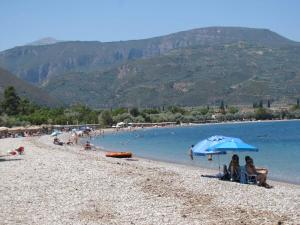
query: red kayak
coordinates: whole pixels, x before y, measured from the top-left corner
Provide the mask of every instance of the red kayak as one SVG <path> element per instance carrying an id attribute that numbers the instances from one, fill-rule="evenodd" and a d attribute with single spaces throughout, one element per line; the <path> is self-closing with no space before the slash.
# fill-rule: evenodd
<path id="1" fill-rule="evenodd" d="M 107 152 L 106 155 L 106 157 L 122 158 L 130 158 L 132 157 L 132 153 L 130 152 Z"/>

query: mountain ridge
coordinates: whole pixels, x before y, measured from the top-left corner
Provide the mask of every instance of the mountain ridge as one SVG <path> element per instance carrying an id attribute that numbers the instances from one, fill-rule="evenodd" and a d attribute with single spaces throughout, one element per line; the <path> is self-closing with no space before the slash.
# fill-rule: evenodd
<path id="1" fill-rule="evenodd" d="M 54 44 L 60 42 L 64 42 L 51 37 L 45 37 L 40 39 L 39 39 L 35 41 L 29 43 L 24 46 L 34 46 L 45 45 L 49 45 Z"/>
<path id="2" fill-rule="evenodd" d="M 51 45 L 29 46 L 23 46 L 0 52 L 0 65 L 15 74 L 22 79 L 37 85 L 41 85 L 48 80 L 51 76 L 66 73 L 71 71 L 78 72 L 86 72 L 98 70 L 107 70 L 126 62 L 137 59 L 155 57 L 166 53 L 171 50 L 196 45 L 221 44 L 243 41 L 258 44 L 272 46 L 297 45 L 298 43 L 287 39 L 269 30 L 263 29 L 232 27 L 210 27 L 208 28 L 201 28 L 184 31 L 162 36 L 139 40 L 134 40 L 115 42 L 81 41 L 73 41 L 59 42 Z"/>
<path id="3" fill-rule="evenodd" d="M 237 104 L 244 103 L 251 104 L 262 99 L 274 102 L 284 102 L 293 101 L 296 96 L 300 96 L 300 70 L 299 66 L 300 44 L 267 29 L 246 28 L 238 27 L 210 27 L 184 31 L 163 36 L 146 39 L 115 42 L 81 41 L 73 41 L 61 42 L 49 45 L 17 47 L 0 53 L 0 65 L 13 71 L 21 78 L 43 88 L 52 95 L 62 99 L 68 104 L 83 103 L 95 107 L 103 108 L 124 106 L 129 107 L 139 106 L 143 107 L 164 105 L 169 104 L 190 106 L 208 104 L 217 104 L 223 100 L 231 104 Z"/>
<path id="4" fill-rule="evenodd" d="M 111 107 L 155 107 L 163 105 L 181 105 L 188 106 L 218 104 L 223 100 L 230 104 L 250 104 L 262 100 L 266 101 L 290 103 L 295 101 L 296 97 L 300 95 L 300 58 L 300 47 L 292 49 L 288 47 L 272 48 L 243 43 L 236 43 L 231 45 L 211 46 L 195 46 L 188 48 L 176 49 L 162 56 L 128 62 L 110 70 L 86 73 L 82 72 L 71 72 L 62 76 L 53 77 L 43 88 L 53 95 L 58 96 L 70 103 L 83 102 L 94 107 L 106 108 Z M 76 89 L 76 93 L 71 91 Z"/>

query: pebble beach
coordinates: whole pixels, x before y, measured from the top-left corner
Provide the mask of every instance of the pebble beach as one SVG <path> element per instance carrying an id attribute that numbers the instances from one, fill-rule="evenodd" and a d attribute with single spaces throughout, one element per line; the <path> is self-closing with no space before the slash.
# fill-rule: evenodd
<path id="1" fill-rule="evenodd" d="M 252 185 L 247 185 L 231 182 L 221 181 L 215 178 L 205 177 L 201 175 L 214 175 L 215 171 L 199 168 L 138 158 L 126 159 L 105 158 L 105 151 L 84 151 L 80 145 L 64 146 L 57 146 L 52 143 L 53 138 L 47 135 L 39 137 L 12 138 L 0 139 L 0 155 L 20 146 L 25 146 L 25 155 L 0 157 L 0 174 L 1 178 L 0 187 L 0 225 L 23 224 L 41 224 L 45 225 L 62 224 L 106 224 L 174 224 L 178 225 L 199 224 L 300 224 L 300 185 L 269 181 L 273 188 L 268 189 Z M 67 141 L 68 135 L 64 134 L 60 136 L 63 141 Z"/>

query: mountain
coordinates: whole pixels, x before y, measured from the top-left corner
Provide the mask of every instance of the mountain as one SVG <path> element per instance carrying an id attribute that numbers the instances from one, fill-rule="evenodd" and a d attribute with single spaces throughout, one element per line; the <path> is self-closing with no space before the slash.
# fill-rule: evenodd
<path id="1" fill-rule="evenodd" d="M 1 68 L 0 69 L 0 99 L 1 97 L 2 99 L 5 88 L 9 86 L 14 86 L 16 90 L 19 95 L 25 97 L 30 100 L 40 105 L 48 106 L 52 107 L 54 106 L 58 106 L 62 105 L 62 102 L 50 96 L 44 91 L 39 88 L 27 83 L 24 81 L 18 78 L 9 72 Z"/>
<path id="2" fill-rule="evenodd" d="M 36 41 L 32 42 L 26 45 L 29 46 L 34 46 L 47 45 L 54 44 L 60 42 L 62 41 L 60 41 L 55 39 L 55 38 L 50 37 L 47 37 L 40 39 Z"/>
<path id="3" fill-rule="evenodd" d="M 223 99 L 226 103 L 235 104 L 251 104 L 262 99 L 266 101 L 278 102 L 295 101 L 295 98 L 300 96 L 300 47 L 291 46 L 279 47 L 265 47 L 242 42 L 222 45 L 203 45 L 173 50 L 162 56 L 146 59 L 142 59 L 127 63 L 110 70 L 102 72 L 77 72 L 51 78 L 44 88 L 54 96 L 59 96 L 67 103 L 83 102 L 95 107 L 140 106 L 145 107 L 167 105 L 180 105 L 191 106 L 209 104 L 219 104 Z"/>
<path id="4" fill-rule="evenodd" d="M 40 46 L 29 46 L 17 47 L 0 53 L 0 65 L 15 73 L 22 79 L 39 86 L 51 95 L 61 99 L 68 104 L 80 102 L 95 107 L 140 106 L 183 105 L 190 106 L 208 104 L 218 104 L 223 100 L 229 104 L 250 104 L 261 99 L 279 103 L 293 101 L 300 96 L 300 44 L 285 38 L 267 29 L 242 28 L 238 27 L 210 27 L 185 31 L 164 36 L 140 40 L 100 43 L 102 42 L 85 42 L 81 41 L 63 42 Z"/>
<path id="5" fill-rule="evenodd" d="M 97 70 L 104 71 L 132 60 L 149 58 L 163 55 L 171 50 L 181 48 L 198 45 L 216 45 L 227 44 L 240 41 L 266 46 L 282 46 L 288 44 L 295 44 L 295 43 L 269 30 L 263 29 L 232 27 L 209 27 L 180 32 L 164 36 L 140 40 L 113 42 L 108 42 L 104 43 L 95 41 L 71 41 L 39 46 L 22 46 L 7 50 L 0 53 L 0 66 L 7 69 L 22 79 L 37 85 L 41 85 L 47 82 L 53 76 L 73 71 L 82 72 L 88 72 Z"/>

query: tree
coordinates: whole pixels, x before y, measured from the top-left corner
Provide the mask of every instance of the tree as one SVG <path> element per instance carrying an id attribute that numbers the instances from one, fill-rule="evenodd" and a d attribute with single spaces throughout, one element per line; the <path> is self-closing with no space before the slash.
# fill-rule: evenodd
<path id="1" fill-rule="evenodd" d="M 238 112 L 239 111 L 238 108 L 232 106 L 230 107 L 229 107 L 228 111 L 230 114 L 234 114 Z"/>
<path id="2" fill-rule="evenodd" d="M 6 88 L 4 92 L 4 99 L 2 102 L 2 108 L 3 112 L 7 114 L 8 115 L 17 115 L 19 112 L 20 98 L 17 94 L 14 87 L 12 86 L 10 86 Z"/>
<path id="3" fill-rule="evenodd" d="M 110 111 L 105 110 L 103 111 L 102 112 L 99 117 L 99 122 L 103 128 L 104 127 L 111 126 L 113 122 L 113 121 Z"/>
<path id="4" fill-rule="evenodd" d="M 263 101 L 261 99 L 259 103 L 259 108 L 263 108 Z"/>
<path id="5" fill-rule="evenodd" d="M 201 116 L 202 115 L 206 115 L 209 111 L 209 107 L 205 107 L 207 108 L 201 108 L 200 111 Z"/>
<path id="6" fill-rule="evenodd" d="M 130 113 L 133 117 L 137 117 L 139 114 L 139 110 L 137 108 L 134 108 L 130 109 L 129 113 L 130 111 Z"/>
<path id="7" fill-rule="evenodd" d="M 291 109 L 291 110 L 295 111 L 293 110 L 299 110 L 300 109 L 300 105 L 299 100 L 300 102 L 299 98 L 297 98 L 297 102 L 295 106 L 294 104 Z"/>
<path id="8" fill-rule="evenodd" d="M 225 113 L 224 101 L 222 100 L 220 104 L 220 108 L 219 106 L 220 110 L 220 111 L 222 114 L 226 114 Z"/>
<path id="9" fill-rule="evenodd" d="M 271 112 L 264 108 L 261 107 L 259 108 L 255 111 L 255 118 L 258 120 L 263 120 L 272 119 L 273 117 L 271 113 Z"/>
<path id="10" fill-rule="evenodd" d="M 172 114 L 179 113 L 184 114 L 185 112 L 186 111 L 182 108 L 178 106 L 169 106 L 168 109 L 168 111 L 174 113 Z"/>
<path id="11" fill-rule="evenodd" d="M 21 115 L 28 115 L 34 113 L 34 111 L 38 109 L 39 107 L 28 100 L 29 99 L 24 98 L 20 98 L 19 104 L 19 108 L 18 110 Z"/>
<path id="12" fill-rule="evenodd" d="M 129 111 L 125 108 L 117 108 L 112 111 L 112 116 L 117 116 L 117 115 L 126 113 Z"/>
<path id="13" fill-rule="evenodd" d="M 267 102 L 267 107 L 270 108 L 271 104 L 269 99 Z"/>

